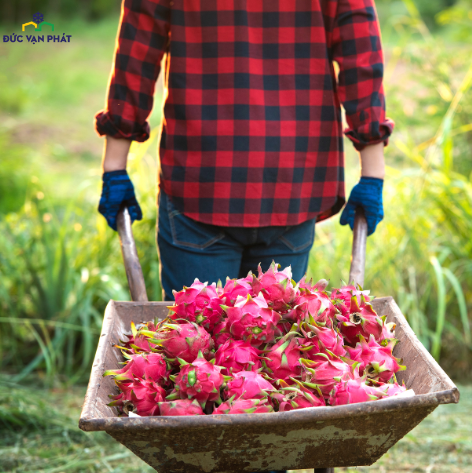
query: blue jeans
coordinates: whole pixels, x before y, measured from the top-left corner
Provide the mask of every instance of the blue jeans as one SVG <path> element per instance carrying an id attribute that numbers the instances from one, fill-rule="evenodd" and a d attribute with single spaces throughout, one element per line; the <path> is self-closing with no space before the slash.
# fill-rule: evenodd
<path id="1" fill-rule="evenodd" d="M 309 252 L 314 242 L 315 228 L 315 219 L 293 226 L 273 226 L 257 228 L 231 227 L 216 226 L 198 222 L 180 213 L 174 206 L 170 198 L 161 190 L 159 197 L 159 209 L 157 239 L 161 268 L 161 282 L 164 292 L 165 300 L 173 300 L 172 289 L 179 291 L 185 286 L 191 285 L 196 277 L 203 282 L 216 282 L 220 279 L 224 286 L 227 276 L 234 278 L 246 277 L 249 271 L 257 273 L 258 263 L 265 272 L 273 260 L 284 268 L 291 265 L 294 280 L 298 282 L 305 273 L 308 265 Z"/>

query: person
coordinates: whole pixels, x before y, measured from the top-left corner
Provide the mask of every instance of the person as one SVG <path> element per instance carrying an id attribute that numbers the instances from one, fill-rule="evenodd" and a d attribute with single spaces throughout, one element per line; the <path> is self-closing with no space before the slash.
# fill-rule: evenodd
<path id="1" fill-rule="evenodd" d="M 209 282 L 228 277 L 243 277 L 261 263 L 265 270 L 274 259 L 284 267 L 291 264 L 296 281 L 306 272 L 315 223 L 336 214 L 345 204 L 341 103 L 344 107 L 348 126 L 344 133 L 361 153 L 361 177 L 351 194 L 340 221 L 353 227 L 355 207 L 364 207 L 370 235 L 383 217 L 382 192 L 384 173 L 383 149 L 393 129 L 393 122 L 385 117 L 385 99 L 383 89 L 383 59 L 379 29 L 373 0 L 242 1 L 124 0 L 106 108 L 96 115 L 96 131 L 106 137 L 103 164 L 103 187 L 99 209 L 114 230 L 119 206 L 127 206 L 133 221 L 143 217 L 125 166 L 131 140 L 142 142 L 149 138 L 148 117 L 152 109 L 154 88 L 164 53 L 167 91 L 160 145 L 158 240 L 162 283 L 166 300 L 172 300 L 172 290 L 191 284 L 195 278 Z M 340 68 L 336 76 L 334 62 Z"/>
<path id="2" fill-rule="evenodd" d="M 98 209 L 116 231 L 116 216 L 121 206 L 127 206 L 133 221 L 143 217 L 125 166 L 131 141 L 144 142 L 149 136 L 148 117 L 152 109 L 154 86 L 165 54 L 165 81 L 167 88 L 159 150 L 159 190 L 158 247 L 165 300 L 173 300 L 172 291 L 190 285 L 195 278 L 208 282 L 243 277 L 260 263 L 265 271 L 273 260 L 285 267 L 291 265 L 294 279 L 299 280 L 306 271 L 315 235 L 315 223 L 337 214 L 345 204 L 342 112 L 343 105 L 348 126 L 344 132 L 360 153 L 361 175 L 342 213 L 340 223 L 353 228 L 355 209 L 361 206 L 365 212 L 370 236 L 383 217 L 382 190 L 385 170 L 383 150 L 395 125 L 386 117 L 383 84 L 383 56 L 374 0 L 142 0 L 124 0 L 106 108 L 96 115 L 96 131 L 106 137 L 103 162 L 103 189 Z"/>

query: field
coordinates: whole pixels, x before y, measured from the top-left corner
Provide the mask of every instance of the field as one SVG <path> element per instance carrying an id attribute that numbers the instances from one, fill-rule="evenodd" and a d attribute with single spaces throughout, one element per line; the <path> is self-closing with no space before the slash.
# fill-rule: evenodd
<path id="1" fill-rule="evenodd" d="M 54 19 L 58 34 L 72 34 L 71 44 L 0 43 L 0 358 L 2 362 L 0 381 L 0 471 L 29 472 L 147 471 L 140 461 L 104 435 L 82 434 L 76 424 L 101 325 L 103 310 L 109 299 L 130 300 L 117 237 L 96 210 L 100 193 L 102 140 L 93 131 L 93 115 L 103 107 L 118 19 L 116 15 L 92 22 L 73 16 Z M 385 219 L 367 242 L 366 287 L 376 296 L 393 295 L 419 338 L 453 379 L 463 384 L 461 404 L 441 407 L 374 466 L 351 471 L 472 472 L 471 431 L 472 415 L 472 351 L 470 321 L 472 305 L 472 173 L 472 68 L 471 64 L 472 20 L 466 0 L 447 8 L 442 1 L 383 0 L 378 2 L 386 60 L 385 82 L 388 114 L 397 124 L 386 152 L 387 168 L 384 196 Z M 155 248 L 157 152 L 156 146 L 161 118 L 162 89 L 160 85 L 151 119 L 152 139 L 143 145 L 133 144 L 129 168 L 145 218 L 133 226 L 150 300 L 160 300 L 159 264 Z M 339 215 L 317 226 L 316 240 L 310 256 L 309 277 L 330 279 L 333 285 L 348 277 L 352 234 L 349 228 L 339 226 Z M 348 193 L 359 176 L 358 157 L 346 139 L 346 189 Z M 12 26 L 0 25 L 0 35 L 12 33 Z"/>

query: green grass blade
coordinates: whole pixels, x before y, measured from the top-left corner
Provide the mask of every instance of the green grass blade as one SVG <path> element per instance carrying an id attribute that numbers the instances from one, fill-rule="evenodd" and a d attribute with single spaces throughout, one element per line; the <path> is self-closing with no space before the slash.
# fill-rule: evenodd
<path id="1" fill-rule="evenodd" d="M 435 257 L 431 257 L 430 261 L 433 267 L 435 273 L 438 293 L 437 307 L 436 328 L 434 335 L 431 353 L 436 360 L 439 360 L 441 347 L 441 338 L 443 334 L 446 310 L 446 291 L 443 270 L 437 258 Z"/>
<path id="2" fill-rule="evenodd" d="M 460 317 L 461 319 L 464 332 L 464 340 L 466 344 L 470 344 L 471 340 L 471 336 L 470 325 L 469 321 L 468 316 L 467 306 L 463 291 L 458 279 L 448 268 L 444 268 L 443 272 L 451 284 L 455 292 L 459 308 Z"/>

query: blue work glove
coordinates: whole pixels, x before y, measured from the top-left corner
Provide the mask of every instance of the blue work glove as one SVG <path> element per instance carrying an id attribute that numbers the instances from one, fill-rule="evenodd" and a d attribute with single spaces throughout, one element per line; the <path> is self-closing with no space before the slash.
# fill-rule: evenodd
<path id="1" fill-rule="evenodd" d="M 355 185 L 351 192 L 349 199 L 341 215 L 340 221 L 341 225 L 349 224 L 352 230 L 354 226 L 355 211 L 358 206 L 364 209 L 368 227 L 368 235 L 374 233 L 377 225 L 384 217 L 382 196 L 383 184 L 383 180 L 378 178 L 368 177 L 361 177 L 359 183 Z"/>
<path id="2" fill-rule="evenodd" d="M 142 211 L 136 199 L 133 185 L 125 169 L 117 171 L 107 172 L 103 173 L 103 183 L 102 192 L 99 204 L 98 210 L 106 219 L 108 224 L 113 230 L 117 231 L 117 225 L 116 221 L 117 215 L 121 207 L 127 207 L 132 221 L 142 219 Z"/>

